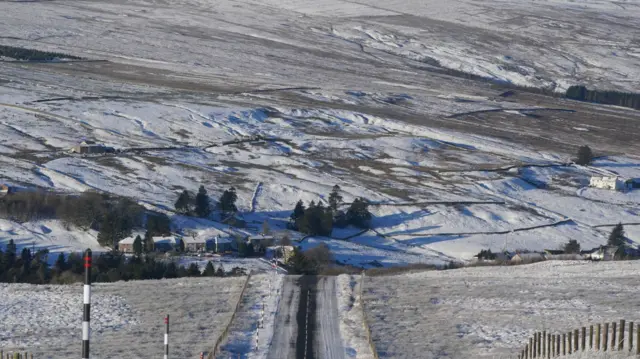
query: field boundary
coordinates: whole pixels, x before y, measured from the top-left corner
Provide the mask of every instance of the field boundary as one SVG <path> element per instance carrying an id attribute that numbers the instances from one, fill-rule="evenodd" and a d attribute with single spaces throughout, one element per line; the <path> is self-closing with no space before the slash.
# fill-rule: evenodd
<path id="1" fill-rule="evenodd" d="M 363 294 L 364 291 L 365 279 L 366 276 L 364 270 L 361 275 L 360 292 L 359 294 L 361 303 L 363 318 L 363 324 L 367 336 L 367 340 L 374 359 L 379 359 L 379 357 L 374 343 L 373 342 L 370 328 L 368 324 L 366 310 L 366 306 Z"/>
<path id="2" fill-rule="evenodd" d="M 228 337 L 231 326 L 235 319 L 237 313 L 239 309 L 249 282 L 251 278 L 251 273 L 249 273 L 245 281 L 242 289 L 235 306 L 234 310 L 230 319 L 226 325 L 225 328 L 216 341 L 214 345 L 212 350 L 208 354 L 207 359 L 214 359 L 216 354 L 218 353 L 222 344 Z"/>

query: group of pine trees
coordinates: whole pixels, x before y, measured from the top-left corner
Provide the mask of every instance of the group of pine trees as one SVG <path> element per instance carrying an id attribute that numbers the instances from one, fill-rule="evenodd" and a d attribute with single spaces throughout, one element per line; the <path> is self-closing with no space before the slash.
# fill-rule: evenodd
<path id="1" fill-rule="evenodd" d="M 221 264 L 217 269 L 210 260 L 202 273 L 196 263 L 191 263 L 188 267 L 180 266 L 173 262 L 158 260 L 152 255 L 138 255 L 128 258 L 123 254 L 117 251 L 111 251 L 94 257 L 92 269 L 92 280 L 98 282 L 112 282 L 117 281 L 189 277 L 210 276 L 245 275 L 244 270 L 236 267 L 227 274 Z M 67 255 L 60 253 L 52 267 L 48 263 L 49 250 L 39 250 L 33 253 L 28 247 L 22 248 L 18 256 L 17 245 L 10 239 L 4 251 L 0 250 L 0 282 L 13 283 L 48 284 L 50 283 L 63 284 L 82 281 L 84 270 L 84 262 L 81 254 L 74 253 Z"/>
<path id="2" fill-rule="evenodd" d="M 8 195 L 0 199 L 0 217 L 20 222 L 48 219 L 59 219 L 66 228 L 74 226 L 84 230 L 92 229 L 99 231 L 98 240 L 101 245 L 112 247 L 116 244 L 118 240 L 127 237 L 133 229 L 141 227 L 144 219 L 145 209 L 135 202 L 127 198 L 112 196 L 107 194 L 88 191 L 78 195 L 66 195 L 43 191 L 20 191 Z"/>
<path id="3" fill-rule="evenodd" d="M 311 235 L 330 236 L 334 226 L 341 228 L 351 225 L 364 229 L 369 228 L 370 223 L 372 216 L 368 209 L 368 203 L 365 199 L 357 198 L 350 205 L 346 212 L 339 209 L 339 207 L 343 202 L 343 197 L 339 186 L 335 185 L 330 194 L 328 200 L 328 206 L 325 207 L 322 202 L 316 203 L 312 200 L 306 208 L 302 200 L 298 201 L 290 218 L 290 228 Z"/>
<path id="4" fill-rule="evenodd" d="M 607 245 L 614 247 L 619 247 L 618 251 L 615 255 L 615 258 L 620 259 L 626 256 L 625 248 L 627 244 L 626 238 L 623 225 L 620 223 L 614 227 L 609 236 L 607 241 Z M 581 247 L 578 241 L 574 239 L 570 239 L 566 244 L 564 244 L 562 248 L 566 254 L 577 254 L 581 252 Z"/>
<path id="5" fill-rule="evenodd" d="M 194 197 L 189 191 L 184 190 L 179 196 L 174 206 L 177 212 L 187 215 L 194 215 L 203 218 L 209 217 L 213 210 L 211 201 L 204 186 L 200 186 L 198 192 Z M 223 192 L 217 203 L 216 207 L 219 211 L 223 219 L 237 211 L 236 203 L 238 196 L 237 198 L 236 188 L 232 187 Z"/>
<path id="6" fill-rule="evenodd" d="M 628 93 L 616 91 L 607 91 L 589 90 L 584 86 L 570 86 L 566 92 L 566 97 L 570 99 L 589 102 L 621 106 L 636 109 L 640 109 L 640 94 L 636 93 Z"/>

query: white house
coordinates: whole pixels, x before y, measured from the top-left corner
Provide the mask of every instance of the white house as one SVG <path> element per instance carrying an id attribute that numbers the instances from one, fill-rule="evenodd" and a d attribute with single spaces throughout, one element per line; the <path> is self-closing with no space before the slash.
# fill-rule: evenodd
<path id="1" fill-rule="evenodd" d="M 545 260 L 544 254 L 540 253 L 518 253 L 512 257 L 511 260 L 512 263 L 532 263 Z"/>
<path id="2" fill-rule="evenodd" d="M 195 237 L 185 236 L 183 239 L 185 246 L 185 250 L 189 252 L 194 252 L 205 251 L 206 249 L 206 240 L 203 238 L 199 237 Z"/>
<path id="3" fill-rule="evenodd" d="M 135 240 L 135 236 L 131 236 L 123 239 L 118 242 L 118 248 L 121 252 L 126 253 L 133 253 L 133 244 Z"/>
<path id="4" fill-rule="evenodd" d="M 605 189 L 616 190 L 622 190 L 626 189 L 626 184 L 624 180 L 617 176 L 607 177 L 594 177 L 596 176 L 590 178 L 590 187 Z"/>

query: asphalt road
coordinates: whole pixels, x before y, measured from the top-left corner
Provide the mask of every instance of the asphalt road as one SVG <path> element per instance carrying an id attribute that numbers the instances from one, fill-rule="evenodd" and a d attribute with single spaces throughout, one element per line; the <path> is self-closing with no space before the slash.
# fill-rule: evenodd
<path id="1" fill-rule="evenodd" d="M 335 277 L 297 276 L 287 276 L 284 281 L 281 301 L 275 320 L 275 332 L 267 359 L 345 359 L 345 352 L 339 330 L 338 307 L 337 302 Z"/>
<path id="2" fill-rule="evenodd" d="M 339 325 L 336 283 L 336 276 L 329 277 L 319 277 L 317 284 L 316 299 L 316 311 L 317 315 L 314 345 L 317 354 L 315 358 L 328 359 L 345 359 L 345 352 L 339 329 Z"/>

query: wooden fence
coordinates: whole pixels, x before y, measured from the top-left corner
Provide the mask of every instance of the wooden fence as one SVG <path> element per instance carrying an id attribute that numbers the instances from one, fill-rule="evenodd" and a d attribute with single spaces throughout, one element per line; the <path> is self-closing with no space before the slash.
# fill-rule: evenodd
<path id="1" fill-rule="evenodd" d="M 635 351 L 636 355 L 640 356 L 640 323 L 635 326 L 633 322 L 625 323 L 625 320 L 620 320 L 619 325 L 616 322 L 592 325 L 580 328 L 564 333 L 553 333 L 544 331 L 535 333 L 518 355 L 518 359 L 545 358 L 553 358 L 588 350 L 605 352 L 610 351 L 616 351 L 620 352 L 625 351 L 631 354 Z M 634 336 L 635 338 L 635 348 L 634 345 Z"/>
<path id="2" fill-rule="evenodd" d="M 4 350 L 0 350 L 0 359 L 33 359 L 34 357 L 32 353 L 28 353 L 26 352 L 22 353 L 18 352 L 9 353 L 9 352 L 5 354 Z"/>

